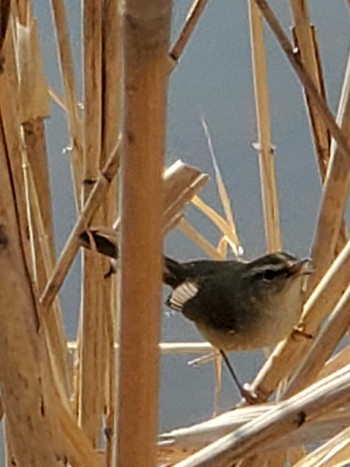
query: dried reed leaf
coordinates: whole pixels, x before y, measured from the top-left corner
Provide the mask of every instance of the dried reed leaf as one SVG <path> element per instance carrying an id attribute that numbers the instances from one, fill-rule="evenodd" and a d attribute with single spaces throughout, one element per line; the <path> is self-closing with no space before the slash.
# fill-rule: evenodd
<path id="1" fill-rule="evenodd" d="M 209 151 L 212 161 L 215 173 L 218 190 L 221 203 L 223 207 L 227 222 L 234 231 L 237 238 L 237 234 L 234 223 L 232 210 L 231 206 L 231 202 L 226 189 L 217 161 L 213 147 L 212 141 L 208 126 L 204 116 L 202 116 L 201 121 L 205 134 L 207 141 Z"/>
<path id="2" fill-rule="evenodd" d="M 186 204 L 190 202 L 198 191 L 207 183 L 209 179 L 208 175 L 204 174 L 198 169 L 182 162 L 181 160 L 178 160 L 170 167 L 166 169 L 163 175 L 164 183 L 164 200 L 163 223 L 163 228 L 164 232 L 168 232 L 172 228 L 176 226 L 182 215 Z"/>
<path id="3" fill-rule="evenodd" d="M 198 246 L 210 257 L 217 260 L 222 260 L 226 258 L 220 254 L 217 249 L 196 230 L 188 221 L 183 218 L 182 217 L 178 224 L 178 228 L 187 236 Z"/>
<path id="4" fill-rule="evenodd" d="M 243 253 L 242 247 L 240 246 L 240 242 L 235 232 L 231 229 L 229 225 L 216 211 L 207 204 L 198 196 L 193 196 L 191 203 L 195 206 L 209 218 L 227 238 L 227 240 L 232 248 L 237 251 L 237 256 L 241 256 Z"/>
<path id="5" fill-rule="evenodd" d="M 215 173 L 216 181 L 217 186 L 221 203 L 223 207 L 227 223 L 232 231 L 233 237 L 237 240 L 234 244 L 233 250 L 236 256 L 240 256 L 242 252 L 242 248 L 239 241 L 235 224 L 232 210 L 231 206 L 231 202 L 224 182 L 221 173 L 219 166 L 217 162 L 210 134 L 207 123 L 202 115 L 201 121 L 205 134 L 206 138 Z M 232 244 L 230 242 L 230 247 Z"/>

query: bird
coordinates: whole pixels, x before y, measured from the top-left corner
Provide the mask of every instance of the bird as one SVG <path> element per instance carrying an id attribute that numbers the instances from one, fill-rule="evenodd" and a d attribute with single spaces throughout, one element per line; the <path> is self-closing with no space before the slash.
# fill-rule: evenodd
<path id="1" fill-rule="evenodd" d="M 291 334 L 298 324 L 301 317 L 308 276 L 314 271 L 310 257 L 301 259 L 286 251 L 278 251 L 263 255 L 251 261 L 233 260 L 215 260 L 203 259 L 187 262 L 179 262 L 167 256 L 163 260 L 163 282 L 172 289 L 166 301 L 167 306 L 194 323 L 199 332 L 221 355 L 242 396 L 249 402 L 256 403 L 258 396 L 241 384 L 227 355 L 228 352 L 250 351 L 273 346 Z M 81 245 L 94 249 L 117 260 L 118 248 L 115 235 L 105 229 L 94 228 L 80 235 Z M 113 267 L 105 277 L 113 271 Z"/>
<path id="2" fill-rule="evenodd" d="M 228 352 L 250 351 L 275 345 L 289 335 L 300 320 L 303 305 L 307 276 L 313 272 L 312 261 L 308 258 L 300 259 L 287 252 L 281 251 L 264 255 L 252 261 L 246 262 L 234 260 L 225 261 L 209 260 L 200 260 L 181 263 L 168 257 L 164 257 L 163 282 L 173 289 L 165 303 L 173 310 L 180 313 L 193 322 L 202 336 L 220 352 L 230 373 L 238 387 L 242 396 L 249 402 L 255 403 L 257 396 L 241 384 L 227 356 Z"/>

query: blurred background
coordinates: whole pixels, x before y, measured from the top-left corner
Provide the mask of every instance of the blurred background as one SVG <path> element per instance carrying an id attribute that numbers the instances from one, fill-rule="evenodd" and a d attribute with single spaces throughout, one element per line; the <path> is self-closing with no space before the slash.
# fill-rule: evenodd
<path id="1" fill-rule="evenodd" d="M 253 146 L 257 139 L 247 2 L 242 0 L 216 0 L 209 3 L 184 53 L 170 79 L 168 115 L 168 136 L 166 164 L 170 165 L 178 159 L 196 166 L 211 176 L 211 180 L 201 194 L 205 201 L 217 210 L 222 212 L 206 138 L 201 123 L 201 116 L 205 117 L 210 131 L 217 160 L 229 193 L 239 234 L 246 258 L 250 259 L 265 253 L 266 249 L 263 225 L 261 196 L 257 153 Z M 266 39 L 271 106 L 272 140 L 275 147 L 280 210 L 284 248 L 301 256 L 309 253 L 321 193 L 321 189 L 301 86 L 271 32 L 266 27 Z M 160 432 L 188 424 L 213 415 L 214 367 L 212 363 L 194 368 L 187 365 L 192 355 L 181 356 L 163 356 L 161 368 L 161 387 Z M 309 0 L 311 21 L 316 25 L 329 105 L 336 114 L 348 54 L 350 31 L 349 5 L 345 0 Z M 61 250 L 75 221 L 75 212 L 70 174 L 69 141 L 64 112 L 52 101 L 51 116 L 46 122 L 47 139 L 54 210 L 57 254 Z M 45 65 L 50 85 L 58 94 L 62 95 L 56 47 L 49 2 L 45 0 L 34 0 L 35 14 L 38 20 Z M 75 340 L 80 302 L 80 258 L 77 258 L 61 292 L 68 337 Z M 82 96 L 81 57 L 81 1 L 67 0 L 66 5 L 74 56 L 77 85 Z M 163 313 L 162 337 L 164 342 L 202 340 L 194 327 L 180 316 Z M 204 257 L 203 253 L 180 232 L 174 231 L 165 238 L 164 248 L 168 255 L 180 260 Z M 231 355 L 241 381 L 250 381 L 258 370 L 264 357 L 261 352 Z M 186 212 L 189 219 L 200 232 L 215 245 L 219 239 L 219 234 L 209 221 L 190 206 Z M 239 400 L 239 396 L 224 368 L 224 382 L 220 409 L 227 409 Z M 270 3 L 286 32 L 290 36 L 291 17 L 287 1 L 275 0 Z M 175 0 L 173 10 L 173 37 L 175 37 L 184 20 L 191 2 L 186 0 Z"/>

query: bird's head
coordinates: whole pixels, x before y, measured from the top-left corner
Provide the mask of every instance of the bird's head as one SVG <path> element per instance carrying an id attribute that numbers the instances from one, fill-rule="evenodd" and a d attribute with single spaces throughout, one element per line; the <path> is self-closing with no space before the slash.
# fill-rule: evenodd
<path id="1" fill-rule="evenodd" d="M 286 252 L 278 252 L 266 255 L 246 264 L 242 276 L 244 283 L 244 287 L 248 292 L 252 300 L 257 299 L 264 302 L 274 302 L 280 300 L 283 307 L 283 301 L 293 302 L 291 301 L 300 302 L 306 287 L 306 277 L 314 271 L 310 258 L 300 259 Z"/>

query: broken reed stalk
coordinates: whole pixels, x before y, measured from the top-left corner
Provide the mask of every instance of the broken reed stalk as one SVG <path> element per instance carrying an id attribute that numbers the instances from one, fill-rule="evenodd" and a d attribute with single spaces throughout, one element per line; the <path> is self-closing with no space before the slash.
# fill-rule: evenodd
<path id="1" fill-rule="evenodd" d="M 140 466 L 151 467 L 155 465 L 155 444 L 158 428 L 159 354 L 158 346 L 160 334 L 162 227 L 163 191 L 162 176 L 165 148 L 167 93 L 169 62 L 168 51 L 171 17 L 171 0 L 151 0 L 146 3 L 142 0 L 124 0 L 122 13 L 124 40 L 124 69 L 125 115 L 123 132 L 125 136 L 122 155 L 121 241 L 120 326 L 119 371 L 116 458 L 118 467 Z"/>
<path id="2" fill-rule="evenodd" d="M 275 166 L 275 156 L 271 138 L 269 99 L 267 80 L 264 34 L 260 10 L 253 0 L 248 1 L 249 10 L 253 71 L 258 137 L 257 150 L 259 157 L 260 177 L 264 218 L 265 235 L 268 251 L 280 251 L 282 244 L 279 214 L 278 195 Z"/>
<path id="3" fill-rule="evenodd" d="M 270 27 L 284 51 L 288 60 L 308 93 L 310 99 L 336 142 L 338 146 L 338 151 L 330 160 L 326 177 L 316 231 L 312 252 L 313 263 L 316 271 L 310 279 L 309 290 L 311 291 L 325 272 L 334 258 L 335 250 L 339 235 L 341 223 L 344 213 L 350 180 L 350 148 L 346 136 L 337 124 L 332 114 L 309 74 L 303 65 L 299 55 L 294 49 L 266 0 L 254 0 L 260 9 Z"/>

